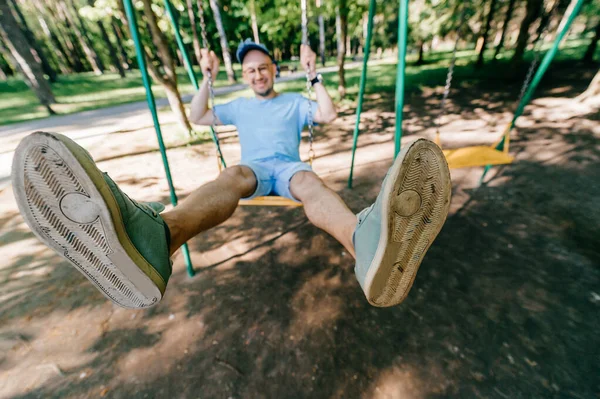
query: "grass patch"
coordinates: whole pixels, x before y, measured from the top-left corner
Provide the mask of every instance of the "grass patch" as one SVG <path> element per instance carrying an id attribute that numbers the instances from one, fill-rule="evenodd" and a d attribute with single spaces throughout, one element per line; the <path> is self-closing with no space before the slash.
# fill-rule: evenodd
<path id="1" fill-rule="evenodd" d="M 126 78 L 122 78 L 117 74 L 109 73 L 99 76 L 89 73 L 61 76 L 58 82 L 52 84 L 52 89 L 59 103 L 52 107 L 60 114 L 68 114 L 145 100 L 145 91 L 139 71 L 129 71 Z M 5 82 L 0 82 L 0 125 L 48 117 L 47 112 L 39 103 L 33 93 L 21 79 L 12 78 Z M 502 52 L 496 62 L 486 62 L 485 68 L 474 70 L 472 66 L 476 60 L 477 54 L 473 49 L 458 51 L 456 74 L 456 80 L 476 78 L 480 80 L 521 79 L 527 64 L 521 65 L 515 74 L 514 68 L 507 68 L 508 61 L 512 55 L 511 51 Z M 443 85 L 447 68 L 452 52 L 448 50 L 426 54 L 425 65 L 415 66 L 417 54 L 407 55 L 406 83 L 407 95 L 421 87 L 430 87 Z M 395 90 L 395 63 L 385 65 L 370 65 L 368 73 L 368 92 L 382 91 L 387 92 Z M 565 42 L 556 58 L 556 63 L 581 59 L 589 41 L 578 39 Z M 360 68 L 347 70 L 348 101 L 353 101 L 357 95 L 360 76 Z M 185 94 L 192 93 L 194 89 L 184 69 L 177 69 L 180 93 Z M 302 79 L 292 82 L 278 83 L 277 88 L 281 91 L 304 91 L 304 83 Z M 327 87 L 337 98 L 338 72 L 325 73 Z M 218 98 L 217 102 L 223 102 L 240 95 L 253 95 L 247 90 Z M 228 84 L 225 72 L 221 70 L 214 86 L 224 86 Z M 156 98 L 166 97 L 161 85 L 153 84 L 153 92 Z M 235 64 L 236 75 L 241 78 L 240 64 Z M 493 48 L 486 52 L 487 61 L 493 56 Z M 335 59 L 327 59 L 327 66 L 335 65 Z M 525 61 L 531 60 L 533 55 L 526 52 Z M 200 76 L 199 69 L 195 68 L 196 76 Z M 549 47 L 552 43 L 546 43 L 545 48 Z M 284 62 L 283 65 L 294 63 Z"/>

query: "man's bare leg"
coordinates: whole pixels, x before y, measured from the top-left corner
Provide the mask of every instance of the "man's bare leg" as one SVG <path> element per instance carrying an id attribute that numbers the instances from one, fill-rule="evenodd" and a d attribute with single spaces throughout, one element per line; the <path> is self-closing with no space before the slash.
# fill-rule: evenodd
<path id="1" fill-rule="evenodd" d="M 217 179 L 202 186 L 194 191 L 180 204 L 168 212 L 163 212 L 161 216 L 169 228 L 171 235 L 170 250 L 170 256 L 184 243 L 201 232 L 209 229 L 227 220 L 233 213 L 237 207 L 239 199 L 252 194 L 256 188 L 257 181 L 251 169 L 245 166 L 233 166 L 224 170 Z"/>
<path id="2" fill-rule="evenodd" d="M 352 237 L 357 223 L 357 219 L 354 213 L 350 210 L 337 193 L 327 187 L 324 183 L 315 173 L 307 171 L 300 171 L 293 176 L 290 182 L 290 190 L 293 196 L 303 203 L 305 212 L 309 220 L 316 226 L 330 234 L 340 242 L 348 251 L 355 258 L 355 252 Z"/>

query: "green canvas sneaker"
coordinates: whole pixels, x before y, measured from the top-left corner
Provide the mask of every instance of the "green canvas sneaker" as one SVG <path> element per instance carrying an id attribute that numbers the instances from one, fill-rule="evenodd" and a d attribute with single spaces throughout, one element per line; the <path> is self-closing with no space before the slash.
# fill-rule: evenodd
<path id="1" fill-rule="evenodd" d="M 125 308 L 143 308 L 152 306 L 159 302 L 163 295 L 172 270 L 169 255 L 169 229 L 158 213 L 165 208 L 161 203 L 140 203 L 132 200 L 118 188 L 109 176 L 98 169 L 89 154 L 72 140 L 60 134 L 36 132 L 23 139 L 15 152 L 12 168 L 13 188 L 19 209 L 26 222 L 38 238 L 67 260 L 81 272 L 107 297 L 115 303 Z"/>

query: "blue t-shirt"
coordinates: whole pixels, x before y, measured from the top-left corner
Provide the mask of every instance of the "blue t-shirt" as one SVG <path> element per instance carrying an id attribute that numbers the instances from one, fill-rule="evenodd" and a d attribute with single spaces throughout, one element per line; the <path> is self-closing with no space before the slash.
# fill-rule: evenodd
<path id="1" fill-rule="evenodd" d="M 263 100 L 255 98 L 239 98 L 225 104 L 218 105 L 214 107 L 215 112 L 221 122 L 226 125 L 235 125 L 238 131 L 242 152 L 241 156 L 242 162 L 246 162 L 279 156 L 288 158 L 294 161 L 300 161 L 299 148 L 302 129 L 307 125 L 309 102 L 305 97 L 297 93 L 283 93 L 274 98 Z M 317 109 L 317 103 L 312 100 L 311 107 L 313 119 Z"/>

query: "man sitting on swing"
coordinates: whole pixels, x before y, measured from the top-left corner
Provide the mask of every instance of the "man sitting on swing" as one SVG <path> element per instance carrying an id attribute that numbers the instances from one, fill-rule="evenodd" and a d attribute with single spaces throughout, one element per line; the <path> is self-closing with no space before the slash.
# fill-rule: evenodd
<path id="1" fill-rule="evenodd" d="M 191 122 L 210 126 L 216 115 L 216 124 L 234 124 L 238 129 L 242 154 L 241 164 L 227 168 L 216 179 L 195 190 L 178 206 L 165 213 L 163 204 L 136 202 L 123 193 L 109 176 L 98 169 L 91 157 L 84 149 L 63 135 L 38 132 L 24 138 L 16 151 L 13 166 L 13 186 L 20 210 L 28 224 L 40 239 L 79 269 L 102 292 L 115 303 L 128 308 L 141 308 L 155 305 L 162 297 L 172 271 L 170 257 L 181 245 L 198 234 L 227 220 L 237 208 L 239 199 L 274 194 L 301 202 L 308 218 L 313 224 L 336 238 L 356 260 L 355 273 L 369 303 L 375 306 L 391 306 L 400 303 L 408 294 L 425 253 L 441 229 L 448 213 L 451 191 L 449 171 L 442 151 L 430 141 L 420 139 L 404 147 L 387 173 L 375 203 L 355 215 L 337 194 L 326 185 L 299 156 L 300 135 L 308 120 L 309 102 L 301 94 L 279 93 L 274 90 L 276 67 L 266 47 L 247 40 L 241 44 L 237 52 L 244 78 L 254 93 L 254 98 L 239 98 L 212 110 L 208 109 L 208 71 L 215 78 L 220 67 L 216 54 L 203 50 L 202 67 L 205 79 L 191 103 Z M 317 99 L 310 106 L 315 123 L 329 123 L 337 117 L 335 107 L 315 69 L 317 55 L 307 46 L 301 46 L 301 64 L 308 70 Z"/>

